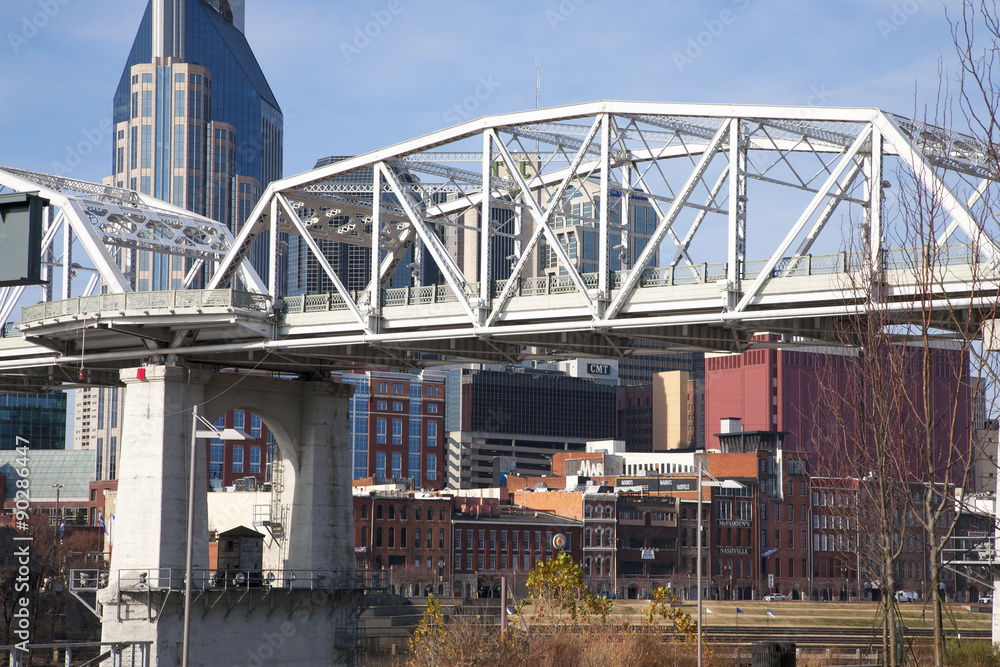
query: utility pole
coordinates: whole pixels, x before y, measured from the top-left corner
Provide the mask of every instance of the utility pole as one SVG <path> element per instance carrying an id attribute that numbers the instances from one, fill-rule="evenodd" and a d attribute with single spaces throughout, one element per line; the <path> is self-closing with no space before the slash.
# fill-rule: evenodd
<path id="1" fill-rule="evenodd" d="M 60 494 L 61 490 L 65 485 L 57 483 L 51 486 L 56 489 L 56 529 L 58 536 L 58 540 L 59 550 L 61 555 L 63 541 L 63 532 L 62 528 L 63 524 L 60 503 Z M 60 554 L 60 576 L 62 576 L 62 559 Z"/>

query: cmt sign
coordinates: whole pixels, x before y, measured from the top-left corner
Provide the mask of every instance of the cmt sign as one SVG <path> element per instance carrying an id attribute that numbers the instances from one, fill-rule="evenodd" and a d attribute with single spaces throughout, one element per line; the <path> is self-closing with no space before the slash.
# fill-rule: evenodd
<path id="1" fill-rule="evenodd" d="M 594 363 L 588 363 L 586 369 L 588 374 L 593 375 L 610 375 L 612 368 L 610 364 Z"/>

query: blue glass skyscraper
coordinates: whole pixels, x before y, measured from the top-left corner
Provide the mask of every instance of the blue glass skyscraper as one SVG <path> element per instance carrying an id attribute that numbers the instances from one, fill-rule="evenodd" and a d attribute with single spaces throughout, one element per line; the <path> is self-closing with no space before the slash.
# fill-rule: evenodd
<path id="1" fill-rule="evenodd" d="M 114 97 L 115 142 L 113 151 L 111 183 L 160 198 L 226 224 L 237 233 L 269 182 L 281 177 L 283 119 L 280 107 L 243 33 L 243 2 L 230 4 L 229 0 L 149 0 Z M 122 264 L 135 278 L 138 291 L 177 288 L 187 268 L 180 259 L 141 252 L 120 258 Z M 266 238 L 255 246 L 251 260 L 260 275 L 267 266 Z"/>
<path id="2" fill-rule="evenodd" d="M 113 106 L 114 134 L 111 175 L 106 183 L 148 194 L 222 222 L 237 234 L 268 183 L 282 176 L 283 116 L 277 101 L 244 34 L 244 0 L 149 0 L 114 94 Z M 97 478 L 114 478 L 121 439 L 121 389 L 83 389 L 76 394 L 75 446 L 98 452 Z M 137 291 L 179 289 L 192 265 L 182 257 L 124 248 L 118 251 L 118 262 Z M 250 260 L 261 276 L 268 264 L 268 239 L 262 237 L 254 246 Z M 284 265 L 279 263 L 279 276 L 284 276 Z M 206 266 L 202 279 L 211 271 Z"/>

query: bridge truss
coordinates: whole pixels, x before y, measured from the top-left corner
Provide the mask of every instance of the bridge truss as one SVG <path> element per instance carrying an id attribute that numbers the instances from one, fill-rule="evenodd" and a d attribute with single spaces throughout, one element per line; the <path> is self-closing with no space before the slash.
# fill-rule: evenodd
<path id="1" fill-rule="evenodd" d="M 905 322 L 915 297 L 933 295 L 977 318 L 996 299 L 999 253 L 993 207 L 997 176 L 989 148 L 969 136 L 873 109 L 597 102 L 487 117 L 271 183 L 229 248 L 201 258 L 213 264 L 209 290 L 244 287 L 273 299 L 266 312 L 238 311 L 250 323 L 219 337 L 189 335 L 194 324 L 179 315 L 114 309 L 106 315 L 79 305 L 60 310 L 26 309 L 20 332 L 63 356 L 45 363 L 79 363 L 79 323 L 86 312 L 106 326 L 91 339 L 104 362 L 153 354 L 177 354 L 215 363 L 290 371 L 347 365 L 416 366 L 455 360 L 516 361 L 533 356 L 619 356 L 636 353 L 635 339 L 644 340 L 642 350 L 743 350 L 754 332 L 766 330 L 822 341 L 836 320 L 866 307 L 873 293 Z M 295 238 L 300 270 L 318 269 L 325 294 L 277 294 L 281 233 Z M 331 259 L 331 243 L 357 247 L 366 267 L 364 285 Z M 264 284 L 245 268 L 251 247 L 260 236 L 268 239 L 272 255 Z M 915 221 L 906 206 L 916 190 L 932 194 L 934 214 Z M 919 262 L 936 256 L 944 270 L 934 285 L 918 285 Z M 107 259 L 98 268 L 106 283 L 125 293 L 131 286 Z M 114 318 L 129 320 L 131 339 L 112 332 Z M 105 235 L 86 249 L 92 257 L 116 239 Z M 17 353 L 0 354 L 0 370 L 18 366 Z M 11 187 L 10 174 L 32 176 L 5 170 L 0 183 Z"/>

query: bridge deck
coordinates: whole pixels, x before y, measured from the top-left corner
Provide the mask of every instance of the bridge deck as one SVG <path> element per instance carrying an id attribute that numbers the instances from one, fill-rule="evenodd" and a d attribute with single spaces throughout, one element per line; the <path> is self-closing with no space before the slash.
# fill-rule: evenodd
<path id="1" fill-rule="evenodd" d="M 448 360 L 515 361 L 535 355 L 615 357 L 625 353 L 654 353 L 664 349 L 738 351 L 754 332 L 765 330 L 821 341 L 828 338 L 836 321 L 873 305 L 856 255 L 840 254 L 784 260 L 748 309 L 734 313 L 726 306 L 729 293 L 718 284 L 725 275 L 725 265 L 647 269 L 627 305 L 611 320 L 591 314 L 573 283 L 564 276 L 519 279 L 502 317 L 488 328 L 472 320 L 447 285 L 382 290 L 381 317 L 358 320 L 339 293 L 290 297 L 276 313 L 268 296 L 229 290 L 190 290 L 98 295 L 45 303 L 23 308 L 19 339 L 10 335 L 0 340 L 0 371 L 21 389 L 25 382 L 115 382 L 118 369 L 148 358 L 176 355 L 204 363 L 294 372 L 309 368 L 363 364 L 400 367 L 428 365 Z M 973 263 L 969 246 L 941 246 L 929 279 L 913 261 L 921 255 L 906 249 L 888 252 L 878 306 L 905 323 L 919 299 L 936 298 L 935 308 L 962 311 L 963 317 L 983 317 L 1000 292 L 998 270 L 982 258 Z M 631 338 L 650 340 L 655 347 L 632 350 Z M 760 263 L 747 263 L 746 280 L 753 279 Z M 501 293 L 505 282 L 497 280 L 492 293 Z M 477 293 L 478 285 L 468 284 L 469 293 Z"/>

